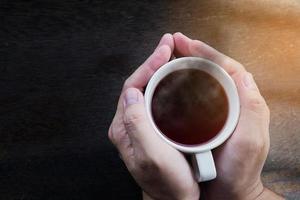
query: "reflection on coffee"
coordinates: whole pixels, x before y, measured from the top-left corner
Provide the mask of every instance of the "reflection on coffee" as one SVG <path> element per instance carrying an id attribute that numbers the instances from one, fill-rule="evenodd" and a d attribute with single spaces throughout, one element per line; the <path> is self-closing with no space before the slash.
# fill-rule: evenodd
<path id="1" fill-rule="evenodd" d="M 229 106 L 226 94 L 223 88 L 215 78 L 203 71 L 195 69 L 183 69 L 171 73 L 159 82 L 154 92 L 152 103 L 152 115 L 156 125 L 164 135 L 173 141 L 185 145 L 196 145 L 204 143 L 215 137 L 223 127 L 227 119 Z"/>

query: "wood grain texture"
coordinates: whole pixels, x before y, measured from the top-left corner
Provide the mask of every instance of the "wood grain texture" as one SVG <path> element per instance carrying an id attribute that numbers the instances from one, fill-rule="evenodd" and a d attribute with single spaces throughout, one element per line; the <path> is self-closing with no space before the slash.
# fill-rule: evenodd
<path id="1" fill-rule="evenodd" d="M 123 82 L 128 75 L 150 54 L 163 33 L 180 31 L 194 38 L 200 39 L 241 62 L 254 76 L 271 109 L 271 150 L 264 169 L 263 180 L 268 187 L 290 199 L 300 199 L 300 43 L 300 0 L 264 0 L 260 1 L 246 0 L 227 1 L 223 0 L 155 1 L 128 1 L 120 2 L 115 0 L 105 1 L 15 1 L 1 0 L 0 5 L 0 177 L 0 199 L 103 199 L 104 194 L 108 199 L 140 199 L 140 191 L 126 170 L 117 153 L 107 138 L 107 130 L 114 113 L 117 99 Z"/>

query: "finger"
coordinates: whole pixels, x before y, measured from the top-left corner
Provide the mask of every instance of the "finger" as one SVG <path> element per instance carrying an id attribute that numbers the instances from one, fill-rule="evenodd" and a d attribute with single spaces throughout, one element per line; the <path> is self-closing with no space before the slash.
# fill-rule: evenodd
<path id="1" fill-rule="evenodd" d="M 171 51 L 169 47 L 165 45 L 164 45 L 160 47 L 147 59 L 147 61 L 141 66 L 126 80 L 124 85 L 119 99 L 117 111 L 116 115 L 123 111 L 122 99 L 124 94 L 123 93 L 126 89 L 131 87 L 136 88 L 142 91 L 143 89 L 146 85 L 153 74 L 156 70 L 155 68 L 158 68 L 164 64 L 167 63 L 170 58 L 171 54 Z"/>
<path id="2" fill-rule="evenodd" d="M 124 159 L 129 160 L 129 158 L 133 153 L 133 151 L 130 139 L 124 128 L 125 127 L 116 127 L 114 123 L 110 126 L 108 134 L 110 140 L 117 149 L 119 152 L 119 156 L 122 160 Z M 116 130 L 117 129 L 119 130 Z"/>
<path id="3" fill-rule="evenodd" d="M 173 36 L 170 34 L 165 34 L 160 41 L 157 47 L 152 55 L 132 74 L 130 78 L 128 78 L 124 86 L 123 85 L 123 90 L 129 87 L 136 87 L 140 89 L 144 87 L 156 69 L 157 69 L 164 64 L 170 59 L 174 46 Z M 130 152 L 132 150 L 130 138 L 129 138 L 123 125 L 123 100 L 124 95 L 122 91 L 119 99 L 117 111 L 114 117 L 111 127 L 110 127 L 108 135 L 113 144 L 116 146 L 123 158 L 127 156 Z M 117 129 L 119 130 L 112 130 Z"/>
<path id="4" fill-rule="evenodd" d="M 181 33 L 176 33 L 173 35 L 175 46 L 174 53 L 176 57 L 191 56 L 197 57 L 201 57 L 212 61 L 224 68 L 230 75 L 232 75 L 240 71 L 244 71 L 245 70 L 243 66 L 239 63 L 233 59 L 221 53 L 215 49 L 206 44 L 205 43 L 198 40 L 193 40 L 189 38 Z"/>
<path id="5" fill-rule="evenodd" d="M 145 108 L 144 102 L 144 98 L 142 94 L 138 89 L 134 88 L 130 88 L 125 91 L 124 106 L 124 122 L 126 130 L 132 142 L 132 144 L 135 148 L 144 150 L 146 154 L 151 155 L 156 155 L 156 147 L 160 145 L 167 145 L 163 144 L 159 137 L 155 134 L 153 129 L 148 121 Z"/>
<path id="6" fill-rule="evenodd" d="M 163 45 L 165 45 L 169 46 L 172 51 L 174 50 L 174 42 L 173 35 L 169 33 L 167 33 L 163 35 L 157 46 L 154 51 L 158 49 L 157 48 Z"/>
<path id="7" fill-rule="evenodd" d="M 158 46 L 153 53 L 125 82 L 123 90 L 125 90 L 130 87 L 134 87 L 139 89 L 141 90 L 147 83 L 155 71 L 170 60 L 174 47 L 174 43 L 173 36 L 170 34 L 165 34 L 162 38 Z"/>
<path id="8" fill-rule="evenodd" d="M 261 95 L 257 86 L 251 74 L 247 72 L 240 74 L 237 78 L 237 86 L 240 99 L 241 109 L 240 117 L 237 128 L 240 135 L 239 137 L 252 137 L 253 134 L 256 138 L 268 139 L 269 135 L 269 110 L 267 105 L 264 99 Z"/>
<path id="9" fill-rule="evenodd" d="M 130 87 L 134 87 L 140 89 L 138 90 L 142 90 L 145 86 L 151 77 L 154 72 L 161 66 L 167 62 L 170 58 L 171 57 L 174 46 L 173 36 L 170 34 L 165 34 L 160 41 L 156 49 L 153 53 L 124 83 L 123 89 L 119 98 L 116 114 L 115 115 L 112 123 L 114 124 L 118 122 L 123 119 L 121 114 L 119 114 L 123 112 L 123 106 L 122 102 L 123 98 L 123 91 Z"/>

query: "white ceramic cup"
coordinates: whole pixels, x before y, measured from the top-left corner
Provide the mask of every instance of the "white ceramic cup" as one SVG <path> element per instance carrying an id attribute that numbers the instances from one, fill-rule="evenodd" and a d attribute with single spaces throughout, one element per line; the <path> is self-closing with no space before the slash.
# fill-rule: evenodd
<path id="1" fill-rule="evenodd" d="M 167 63 L 157 70 L 151 78 L 146 88 L 145 95 L 145 104 L 148 118 L 156 133 L 171 146 L 185 153 L 189 153 L 193 154 L 192 158 L 193 168 L 195 172 L 195 176 L 198 182 L 208 181 L 216 178 L 216 170 L 211 150 L 222 144 L 225 140 L 229 138 L 236 126 L 239 118 L 240 108 L 239 97 L 235 83 L 225 70 L 218 65 L 206 59 L 195 57 L 184 57 L 182 58 L 175 59 Z M 225 91 L 228 100 L 229 108 L 227 119 L 223 127 L 215 137 L 204 143 L 197 145 L 185 145 L 177 143 L 171 140 L 162 133 L 156 125 L 153 119 L 151 106 L 152 104 L 152 97 L 157 86 L 160 81 L 169 74 L 175 71 L 185 69 L 192 69 L 190 68 L 201 70 L 206 72 L 216 79 L 221 84 Z"/>

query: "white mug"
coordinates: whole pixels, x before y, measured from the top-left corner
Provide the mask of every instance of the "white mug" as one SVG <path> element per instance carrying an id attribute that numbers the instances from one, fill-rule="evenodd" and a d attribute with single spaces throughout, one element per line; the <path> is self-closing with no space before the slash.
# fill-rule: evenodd
<path id="1" fill-rule="evenodd" d="M 193 154 L 192 159 L 193 167 L 197 181 L 200 182 L 211 180 L 215 178 L 217 174 L 211 150 L 222 144 L 225 140 L 229 138 L 236 126 L 239 118 L 240 108 L 239 97 L 235 83 L 225 70 L 218 65 L 206 59 L 195 57 L 184 57 L 182 58 L 175 59 L 167 63 L 157 70 L 151 78 L 146 88 L 145 95 L 145 103 L 147 115 L 156 133 L 166 142 L 173 147 L 184 153 L 189 153 Z M 229 107 L 227 119 L 223 127 L 215 137 L 205 143 L 197 145 L 185 145 L 176 143 L 165 136 L 156 125 L 153 119 L 151 105 L 153 94 L 159 82 L 169 74 L 175 71 L 185 69 L 192 69 L 190 68 L 201 70 L 209 74 L 217 80 L 223 87 L 227 97 Z"/>

